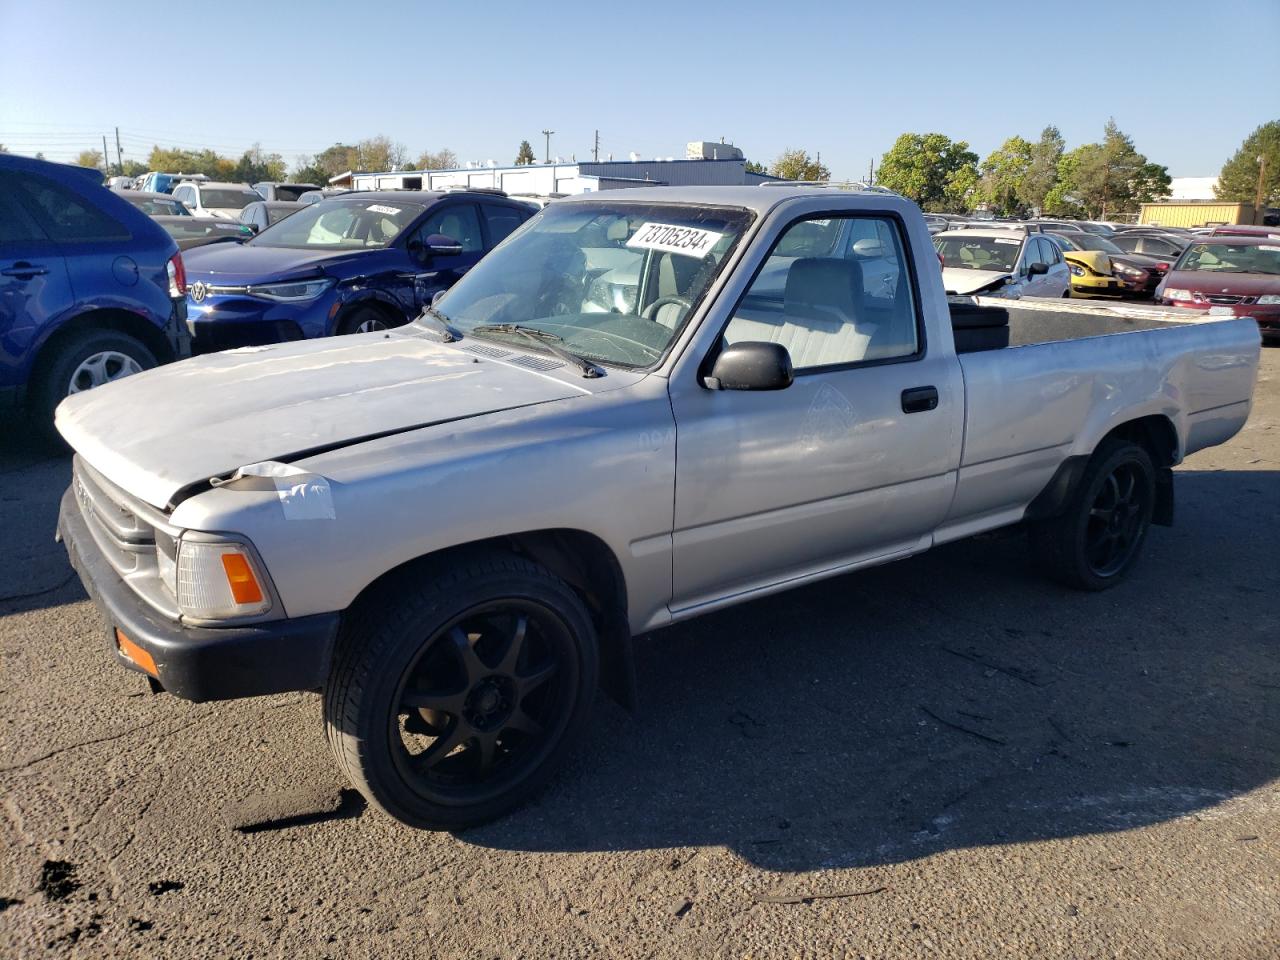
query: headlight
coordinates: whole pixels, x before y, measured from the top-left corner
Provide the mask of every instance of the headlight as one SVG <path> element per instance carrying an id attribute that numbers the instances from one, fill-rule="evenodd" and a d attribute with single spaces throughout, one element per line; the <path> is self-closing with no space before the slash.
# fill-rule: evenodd
<path id="1" fill-rule="evenodd" d="M 1081 277 L 1085 275 L 1085 271 L 1083 267 L 1075 264 L 1069 264 L 1070 273 L 1074 276 Z"/>
<path id="2" fill-rule="evenodd" d="M 256 616 L 268 611 L 272 604 L 266 578 L 249 547 L 241 542 L 226 540 L 214 541 L 194 540 L 184 536 L 178 543 L 176 570 L 176 600 L 182 615 L 193 619 L 212 620 Z"/>
<path id="3" fill-rule="evenodd" d="M 299 302 L 314 299 L 333 286 L 336 281 L 332 278 L 260 285 L 251 285 L 246 289 L 249 294 L 283 302 Z"/>
<path id="4" fill-rule="evenodd" d="M 1164 291 L 1163 295 L 1165 299 L 1187 301 L 1192 300 L 1192 295 L 1190 291 L 1186 289 L 1173 288 L 1169 288 Z"/>
<path id="5" fill-rule="evenodd" d="M 1113 272 L 1123 276 L 1136 277 L 1141 275 L 1144 271 L 1122 264 L 1112 263 Z"/>
<path id="6" fill-rule="evenodd" d="M 1257 303 L 1261 305 L 1271 305 L 1280 304 L 1280 294 L 1270 294 L 1266 295 L 1263 295 L 1258 298 Z"/>

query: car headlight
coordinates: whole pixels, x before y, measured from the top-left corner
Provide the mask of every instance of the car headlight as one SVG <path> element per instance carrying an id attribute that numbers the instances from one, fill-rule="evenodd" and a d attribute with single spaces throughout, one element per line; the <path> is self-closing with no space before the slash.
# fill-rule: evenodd
<path id="1" fill-rule="evenodd" d="M 1174 288 L 1168 288 L 1163 293 L 1164 299 L 1188 301 L 1192 299 L 1192 294 L 1188 289 Z"/>
<path id="2" fill-rule="evenodd" d="M 217 620 L 262 615 L 272 607 L 271 593 L 265 574 L 250 547 L 245 543 L 233 540 L 196 540 L 184 534 L 177 547 L 175 597 L 180 611 L 185 617 L 201 620 Z"/>
<path id="3" fill-rule="evenodd" d="M 1113 262 L 1112 266 L 1113 272 L 1122 276 L 1131 277 L 1141 276 L 1144 271 L 1122 264 L 1118 264 Z"/>
<path id="4" fill-rule="evenodd" d="M 248 286 L 248 294 L 284 302 L 300 302 L 314 299 L 333 286 L 336 281 L 333 277 L 309 280 Z"/>
<path id="5" fill-rule="evenodd" d="M 1259 297 L 1257 303 L 1261 305 L 1271 305 L 1280 304 L 1280 294 L 1267 294 Z"/>
<path id="6" fill-rule="evenodd" d="M 1073 276 L 1081 277 L 1085 275 L 1085 271 L 1083 267 L 1075 264 L 1069 264 L 1069 270 Z"/>

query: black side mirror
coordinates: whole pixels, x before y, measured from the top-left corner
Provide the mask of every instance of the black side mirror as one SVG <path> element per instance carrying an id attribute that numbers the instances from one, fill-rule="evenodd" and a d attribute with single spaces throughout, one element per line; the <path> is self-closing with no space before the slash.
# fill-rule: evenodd
<path id="1" fill-rule="evenodd" d="M 1045 262 L 1035 262 L 1030 264 L 1027 271 L 1028 276 L 1047 275 L 1049 267 Z"/>
<path id="2" fill-rule="evenodd" d="M 794 376 L 791 358 L 786 348 L 780 344 L 769 342 L 742 342 L 724 348 L 717 357 L 710 376 L 703 382 L 711 389 L 759 391 L 785 389 L 792 384 Z"/>

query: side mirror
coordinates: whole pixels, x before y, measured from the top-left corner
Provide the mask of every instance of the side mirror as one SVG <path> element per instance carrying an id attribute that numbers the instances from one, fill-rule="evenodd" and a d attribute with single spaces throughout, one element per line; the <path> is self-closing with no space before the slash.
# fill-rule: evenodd
<path id="1" fill-rule="evenodd" d="M 792 384 L 794 377 L 791 359 L 786 348 L 780 344 L 769 342 L 742 342 L 724 348 L 716 359 L 711 374 L 704 382 L 710 389 L 761 391 L 785 389 Z"/>
<path id="2" fill-rule="evenodd" d="M 1030 264 L 1027 271 L 1028 276 L 1046 275 L 1049 269 L 1047 264 L 1043 262 L 1035 262 Z"/>
<path id="3" fill-rule="evenodd" d="M 440 234 L 432 234 L 425 239 L 425 250 L 429 256 L 456 256 L 462 254 L 463 248 L 460 242 L 446 235 Z"/>

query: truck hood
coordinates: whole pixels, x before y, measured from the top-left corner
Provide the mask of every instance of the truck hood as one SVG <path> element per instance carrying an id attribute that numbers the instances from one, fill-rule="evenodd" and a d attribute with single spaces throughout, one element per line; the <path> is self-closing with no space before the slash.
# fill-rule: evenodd
<path id="1" fill-rule="evenodd" d="M 942 272 L 946 293 L 964 296 L 973 294 L 990 287 L 995 287 L 1001 281 L 1010 277 L 1009 273 L 954 267 L 956 268 L 944 268 Z"/>
<path id="2" fill-rule="evenodd" d="M 215 284 L 262 282 L 290 277 L 295 274 L 316 272 L 323 266 L 330 266 L 351 256 L 351 251 L 333 252 L 259 245 L 251 243 L 214 245 L 193 251 L 183 258 L 189 283 L 199 280 Z"/>
<path id="3" fill-rule="evenodd" d="M 166 508 L 185 487 L 254 462 L 292 459 L 302 452 L 315 453 L 398 432 L 601 391 L 633 383 L 641 376 L 613 369 L 597 380 L 577 382 L 575 371 L 565 369 L 565 378 L 470 354 L 462 346 L 441 344 L 408 327 L 405 332 L 375 333 L 228 351 L 175 363 L 68 397 L 57 409 L 55 420 L 59 432 L 81 457 L 122 489 L 157 507 Z"/>

